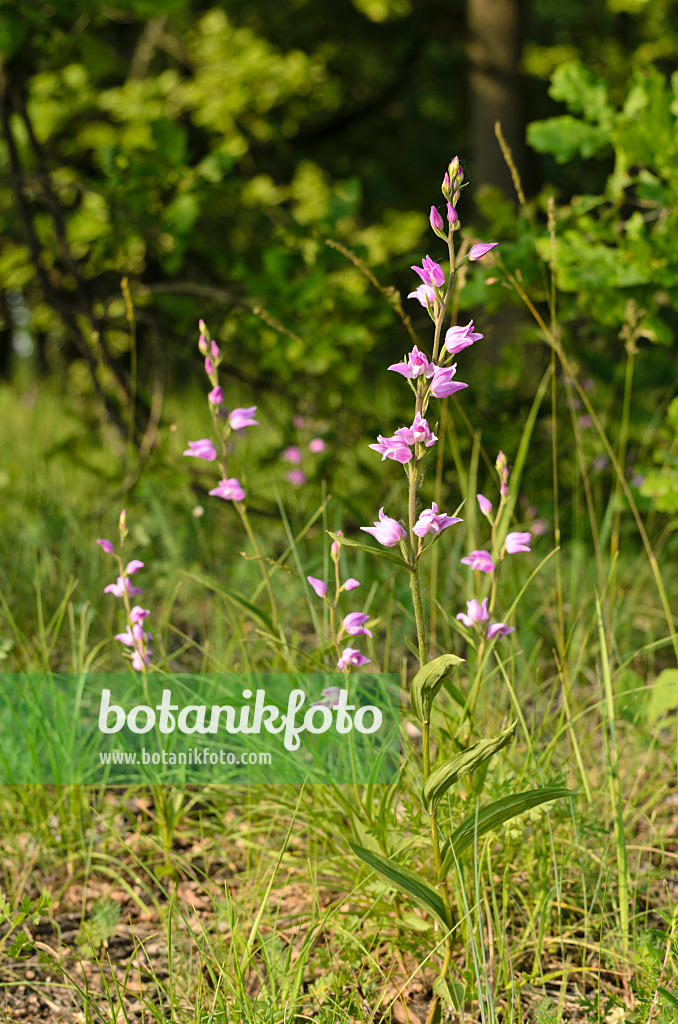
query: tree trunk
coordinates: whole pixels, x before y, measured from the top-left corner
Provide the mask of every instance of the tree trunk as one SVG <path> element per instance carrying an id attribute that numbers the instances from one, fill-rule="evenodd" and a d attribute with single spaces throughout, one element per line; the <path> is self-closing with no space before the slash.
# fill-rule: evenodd
<path id="1" fill-rule="evenodd" d="M 469 177 L 474 185 L 487 184 L 501 188 L 507 195 L 515 195 L 510 172 L 505 162 L 495 135 L 495 122 L 499 122 L 521 177 L 525 167 L 525 116 L 519 72 L 521 41 L 520 0 L 467 0 L 467 12 L 472 160 Z"/>

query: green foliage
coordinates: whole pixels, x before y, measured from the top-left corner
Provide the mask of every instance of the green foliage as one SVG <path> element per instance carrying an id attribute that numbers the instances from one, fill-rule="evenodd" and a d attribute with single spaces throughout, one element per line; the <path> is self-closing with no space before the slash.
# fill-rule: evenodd
<path id="1" fill-rule="evenodd" d="M 47 914 L 53 902 L 49 894 L 43 893 L 34 899 L 27 895 L 23 896 L 18 905 L 14 909 L 0 891 L 0 914 L 4 927 L 4 932 L 0 940 L 0 951 L 6 950 L 10 957 L 18 959 L 32 953 L 32 942 L 30 934 L 23 926 L 27 923 L 38 924 L 41 918 Z"/>
<path id="2" fill-rule="evenodd" d="M 418 671 L 412 681 L 411 690 L 411 700 L 413 711 L 421 723 L 429 722 L 434 701 L 454 666 L 461 664 L 464 660 L 457 656 L 449 654 L 444 654 L 422 666 Z"/>
<path id="3" fill-rule="evenodd" d="M 78 933 L 78 945 L 83 952 L 98 951 L 102 947 L 106 947 L 110 938 L 114 935 L 120 921 L 121 913 L 120 905 L 114 900 L 108 897 L 101 897 L 94 902 L 89 916 Z"/>
<path id="4" fill-rule="evenodd" d="M 606 86 L 579 62 L 571 62 L 557 69 L 552 78 L 551 95 L 568 106 L 572 114 L 530 124 L 527 139 L 536 150 L 551 154 L 562 164 L 577 156 L 612 155 L 615 160 L 602 195 L 575 195 L 559 213 L 554 253 L 546 237 L 539 242 L 541 258 L 554 262 L 558 288 L 576 297 L 577 311 L 587 313 L 600 326 L 619 330 L 628 319 L 630 299 L 637 307 L 636 337 L 664 344 L 671 343 L 677 325 L 673 311 L 678 297 L 678 253 L 674 242 L 678 216 L 678 72 L 669 81 L 652 67 L 634 75 L 623 103 L 617 109 L 609 103 Z"/>
<path id="5" fill-rule="evenodd" d="M 435 809 L 442 798 L 451 786 L 461 778 L 473 772 L 497 752 L 507 745 L 513 737 L 517 723 L 515 722 L 496 737 L 481 740 L 470 747 L 437 764 L 424 783 L 423 790 L 424 802 L 429 810 Z"/>
<path id="6" fill-rule="evenodd" d="M 481 808 L 475 813 L 468 815 L 453 832 L 443 852 L 443 860 L 441 876 L 445 877 L 459 859 L 474 843 L 477 837 L 494 830 L 506 822 L 519 815 L 546 802 L 574 795 L 573 792 L 562 787 L 546 787 L 504 797 Z"/>
<path id="7" fill-rule="evenodd" d="M 145 935 L 154 900 L 169 907 L 157 872 L 182 879 L 173 896 L 189 889 L 187 920 L 163 941 L 173 959 L 148 1013 L 178 1020 L 276 1020 L 297 1014 L 329 1021 L 387 1018 L 406 978 L 391 977 L 390 961 L 422 963 L 431 923 L 384 896 L 384 879 L 449 931 L 450 917 L 437 888 L 400 862 L 411 848 L 419 865 L 426 822 L 422 784 L 434 809 L 434 834 L 445 841 L 430 880 L 447 876 L 457 915 L 454 969 L 464 981 L 436 978 L 434 997 L 461 1013 L 474 995 L 501 995 L 503 1015 L 556 1021 L 580 991 L 588 1018 L 599 1019 L 630 993 L 640 998 L 639 1022 L 658 992 L 657 1021 L 673 1009 L 675 932 L 655 929 L 665 866 L 661 817 L 671 815 L 670 802 L 656 800 L 674 764 L 666 738 L 675 710 L 676 682 L 647 564 L 640 561 L 627 516 L 621 548 L 599 574 L 586 539 L 581 488 L 592 489 L 591 529 L 604 550 L 616 511 L 585 467 L 594 450 L 584 437 L 556 432 L 560 383 L 554 375 L 554 414 L 549 423 L 536 402 L 527 426 L 517 399 L 507 428 L 525 432 L 515 479 L 540 476 L 532 457 L 541 433 L 565 450 L 552 486 L 560 485 L 559 553 L 524 594 L 509 558 L 501 582 L 520 605 L 521 631 L 485 659 L 454 627 L 461 594 L 481 596 L 459 568 L 462 539 L 435 549 L 435 651 L 466 644 L 467 664 L 453 688 L 447 675 L 462 659 L 444 654 L 416 675 L 411 703 L 428 736 L 432 702 L 444 689 L 466 713 L 442 703 L 431 733 L 438 756 L 472 742 L 481 713 L 496 733 L 512 711 L 522 724 L 513 755 L 484 762 L 502 736 L 404 779 L 387 792 L 248 793 L 190 793 L 159 861 L 152 834 L 164 810 L 116 793 L 89 815 L 82 795 L 67 830 L 69 794 L 22 796 L 21 812 L 2 797 L 10 852 L 27 870 L 15 873 L 17 891 L 33 873 L 54 879 L 54 852 L 79 884 L 89 873 L 115 879 L 143 905 Z M 271 432 L 241 457 L 286 621 L 278 640 L 257 588 L 258 560 L 237 558 L 246 541 L 226 508 L 203 507 L 207 467 L 171 467 L 201 419 L 175 394 L 179 433 L 164 431 L 133 497 L 137 541 L 166 605 L 158 648 L 218 670 L 326 654 L 310 633 L 301 591 L 326 532 L 370 521 L 375 504 L 373 463 L 351 447 L 366 418 L 394 417 L 389 391 L 368 379 L 369 352 L 385 341 L 400 355 L 388 306 L 374 304 L 360 271 L 323 244 L 327 233 L 355 245 L 371 263 L 399 262 L 419 238 L 425 218 L 388 209 L 396 169 L 385 169 L 378 228 L 365 229 L 361 217 L 370 175 L 356 174 L 354 150 L 328 161 L 302 138 L 323 111 L 346 112 L 345 84 L 326 48 L 301 39 L 314 4 L 295 4 L 295 37 L 278 46 L 261 21 L 290 17 L 284 4 L 183 5 L 166 0 L 81 4 L 84 28 L 70 39 L 72 4 L 34 6 L 25 33 L 15 17 L 0 25 L 0 46 L 48 160 L 40 165 L 18 102 L 10 119 L 26 174 L 22 185 L 49 274 L 62 302 L 92 303 L 85 341 L 96 351 L 90 328 L 99 314 L 109 354 L 127 361 L 133 343 L 118 277 L 130 275 L 142 354 L 155 332 L 170 366 L 189 364 L 170 350 L 189 335 L 200 310 L 236 355 L 234 370 L 243 388 L 284 387 Z M 627 97 L 597 69 L 558 60 L 551 97 L 570 111 L 532 129 L 541 153 L 588 185 L 557 213 L 554 253 L 539 201 L 528 210 L 560 288 L 558 341 L 600 377 L 618 384 L 621 328 L 628 355 L 639 347 L 665 387 L 666 353 L 643 342 L 669 342 L 674 332 L 675 100 L 658 70 L 638 72 Z M 72 414 L 87 391 L 82 362 L 71 369 L 72 396 L 53 401 L 38 388 L 36 414 L 8 398 L 5 424 L 22 441 L 2 454 L 3 595 L 1 652 L 21 660 L 92 659 L 89 600 L 101 608 L 105 568 L 92 542 L 130 493 L 112 490 L 126 472 L 127 459 L 91 414 L 86 437 Z M 277 457 L 293 414 L 326 404 L 333 413 L 337 448 L 324 466 L 340 482 L 329 522 L 316 523 L 318 488 L 285 495 L 286 533 L 271 524 Z M 17 206 L 6 189 L 0 198 L 9 228 L 0 248 L 4 280 L 26 293 L 49 362 L 68 343 L 64 310 L 50 300 L 20 230 Z M 396 554 L 380 551 L 365 607 L 385 626 L 369 655 L 408 667 L 400 638 L 411 629 Z M 549 295 L 533 252 L 529 220 L 496 197 L 485 200 L 502 240 L 501 255 L 542 310 Z M 579 772 L 588 798 L 547 816 L 535 812 L 530 828 L 488 835 L 514 816 L 573 791 L 563 786 L 532 789 L 546 777 L 573 782 Z M 82 952 L 97 957 L 119 921 L 119 905 L 104 899 L 81 929 Z M 230 922 L 201 914 L 201 892 L 225 877 L 239 909 Z M 499 308 L 502 289 L 476 275 L 462 292 L 463 308 Z M 612 819 L 625 827 L 640 853 L 628 875 L 607 846 Z M 406 2 L 355 0 L 354 6 L 377 25 L 408 18 Z M 477 766 L 498 799 L 472 812 L 477 786 L 455 793 L 450 783 Z M 497 450 L 477 440 L 465 490 L 469 540 L 478 466 Z M 361 881 L 352 857 L 342 857 L 347 826 L 362 817 L 355 854 L 381 877 Z M 343 539 L 342 565 L 367 580 L 369 546 Z M 489 401 L 520 373 L 516 346 L 507 346 L 510 370 L 487 374 Z M 462 447 L 471 445 L 455 409 L 445 432 L 463 478 Z M 44 186 L 44 168 L 64 213 L 70 268 Z M 570 0 L 557 9 L 558 47 L 571 47 L 566 18 L 588 5 Z M 139 64 L 146 18 L 165 19 L 145 67 Z M 601 732 L 616 716 L 620 745 L 614 764 L 601 753 Z M 673 418 L 658 453 L 663 487 L 676 449 Z M 120 989 L 103 1012 L 87 995 L 86 1016 L 127 1015 Z M 608 638 L 608 704 L 593 690 Z M 619 955 L 619 901 L 628 912 L 629 956 Z M 649 373 L 637 403 L 654 410 L 657 382 Z M 573 443 L 583 448 L 581 476 L 568 491 Z M 603 594 L 605 626 L 597 634 L 591 612 L 594 592 Z M 275 867 L 267 859 L 284 814 L 301 828 L 283 827 Z M 597 951 L 571 971 L 572 936 L 583 950 Z M 115 632 L 113 607 L 103 609 L 100 636 Z M 110 363 L 102 382 L 124 407 Z M 98 665 L 116 656 L 111 645 L 95 651 Z M 663 535 L 662 555 L 669 562 L 676 539 Z M 455 475 L 442 471 L 440 489 L 457 488 Z M 487 836 L 477 860 L 468 856 L 477 836 Z M 604 782 L 617 772 L 619 805 Z M 292 882 L 290 904 L 275 875 Z M 36 836 L 27 838 L 20 814 L 30 818 Z M 615 0 L 607 8 L 630 10 L 633 0 Z M 492 984 L 482 983 L 490 955 Z"/>
<path id="8" fill-rule="evenodd" d="M 530 124 L 526 133 L 531 146 L 553 160 L 549 171 L 553 184 L 518 209 L 489 192 L 478 202 L 493 234 L 503 230 L 502 259 L 538 309 L 551 311 L 557 322 L 557 340 L 589 390 L 600 419 L 625 457 L 634 486 L 642 485 L 642 496 L 655 499 L 658 510 L 671 512 L 676 508 L 675 468 L 676 406 L 671 405 L 665 429 L 657 436 L 656 425 L 675 394 L 676 379 L 664 350 L 675 343 L 678 327 L 678 250 L 674 242 L 678 225 L 678 72 L 668 77 L 650 64 L 632 72 L 626 81 L 614 86 L 579 60 L 569 60 L 554 69 L 549 94 L 569 112 Z M 520 301 L 514 293 L 477 281 L 463 291 L 463 302 L 486 302 L 493 308 Z M 629 387 L 629 373 L 636 375 L 633 403 L 627 406 L 623 425 L 612 424 L 607 416 L 619 393 Z M 592 431 L 580 435 L 581 454 L 587 462 L 605 458 Z M 559 404 L 567 421 L 581 405 L 581 397 L 563 395 Z M 543 339 L 542 332 L 525 332 L 528 344 Z M 567 178 L 559 178 L 558 166 L 567 167 Z M 590 416 L 582 419 L 585 431 L 591 427 Z M 569 190 L 563 195 L 558 186 L 565 181 Z M 650 454 L 657 466 L 649 468 Z"/>
<path id="9" fill-rule="evenodd" d="M 384 877 L 401 892 L 412 897 L 429 912 L 435 917 L 445 931 L 449 928 L 446 919 L 445 909 L 442 898 L 432 885 L 421 878 L 419 874 L 389 858 L 350 842 L 350 847 L 355 854 L 370 867 Z"/>
<path id="10" fill-rule="evenodd" d="M 653 499 L 658 510 L 674 515 L 678 514 L 678 398 L 674 398 L 668 408 L 664 425 L 657 437 L 653 455 L 655 465 L 645 473 L 641 488 L 643 494 Z"/>
<path id="11" fill-rule="evenodd" d="M 341 405 L 341 386 L 352 386 L 393 320 L 387 304 L 374 305 L 361 272 L 324 243 L 328 236 L 352 245 L 376 267 L 417 247 L 427 222 L 424 214 L 398 211 L 380 202 L 381 223 L 365 229 L 361 220 L 362 186 L 354 171 L 335 173 L 312 148 L 319 119 L 342 122 L 354 90 L 381 89 L 390 64 L 358 60 L 365 45 L 358 34 L 339 40 L 348 53 L 354 50 L 351 82 L 333 68 L 338 48 L 326 45 L 321 31 L 306 33 L 277 25 L 278 4 L 269 4 L 272 17 L 259 20 L 247 5 L 230 5 L 227 10 L 200 2 L 131 4 L 123 10 L 91 0 L 79 22 L 74 4 L 63 2 L 16 13 L 2 3 L 6 119 L 0 147 L 0 212 L 7 223 L 0 246 L 0 280 L 5 288 L 23 292 L 43 358 L 51 369 L 81 358 L 106 395 L 111 409 L 123 404 L 134 386 L 129 377 L 130 336 L 118 283 L 127 276 L 136 311 L 142 398 L 160 349 L 168 369 L 186 367 L 186 339 L 193 338 L 199 314 L 210 320 L 219 341 L 238 344 L 243 380 L 262 389 L 284 386 L 308 405 L 319 397 L 325 409 Z M 407 15 L 407 5 L 389 2 L 352 15 L 358 25 Z"/>

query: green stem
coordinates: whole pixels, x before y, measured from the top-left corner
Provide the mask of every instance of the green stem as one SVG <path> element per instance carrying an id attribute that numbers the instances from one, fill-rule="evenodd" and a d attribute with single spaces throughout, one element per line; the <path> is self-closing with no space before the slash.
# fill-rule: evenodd
<path id="1" fill-rule="evenodd" d="M 445 910 L 445 917 L 448 927 L 448 933 L 445 938 L 445 950 L 438 978 L 445 980 L 451 964 L 453 951 L 450 930 L 453 925 L 452 911 L 447 880 L 442 877 L 442 859 L 440 849 L 437 810 L 434 806 L 429 812 L 429 816 L 435 871 L 438 886 Z M 422 722 L 422 738 L 425 780 L 430 774 L 430 722 Z M 429 1009 L 427 1020 L 427 1024 L 432 1024 L 435 1018 L 440 999 L 439 994 L 434 994 Z"/>
<path id="2" fill-rule="evenodd" d="M 453 235 L 450 230 L 448 237 L 448 250 L 450 262 L 450 278 L 435 321 L 434 338 L 432 358 L 434 364 L 437 360 L 440 344 L 441 333 L 450 300 L 454 291 L 456 280 L 456 272 Z"/>
<path id="3" fill-rule="evenodd" d="M 627 355 L 622 415 L 619 443 L 618 460 L 621 469 L 625 472 L 626 462 L 626 454 L 630 415 L 630 409 L 634 368 L 635 345 L 631 342 L 626 345 Z M 621 485 L 617 477 L 613 501 L 614 514 L 611 541 L 611 560 L 615 557 L 619 549 L 619 540 L 621 513 Z"/>
<path id="4" fill-rule="evenodd" d="M 408 499 L 409 529 L 411 549 L 410 576 L 410 581 L 415 617 L 420 665 L 422 668 L 427 660 L 427 652 L 426 633 L 423 604 L 418 566 L 418 539 L 413 530 L 416 520 L 416 492 L 418 477 L 418 465 L 416 461 L 409 475 L 409 492 Z"/>
<path id="5" fill-rule="evenodd" d="M 415 567 L 410 570 L 410 579 L 414 608 L 417 633 L 419 658 L 421 668 L 425 664 L 427 659 L 425 626 L 420 582 L 418 573 L 418 569 Z"/>
<path id="6" fill-rule="evenodd" d="M 234 501 L 234 503 L 253 548 L 259 564 L 268 594 L 273 626 L 277 631 L 278 623 L 278 610 L 274 592 L 264 558 L 255 535 L 251 527 L 247 513 L 246 507 L 242 502 Z"/>
<path id="7" fill-rule="evenodd" d="M 567 376 L 572 379 L 575 388 L 604 446 L 631 511 L 644 546 L 653 575 L 668 628 L 674 653 L 678 658 L 678 633 L 675 625 L 671 606 L 656 556 L 641 516 L 616 454 L 603 428 L 597 412 L 586 393 L 577 379 L 575 369 L 561 348 L 558 340 L 549 328 L 517 279 L 507 269 L 499 256 L 498 263 L 512 287 L 520 297 L 541 329 L 548 344 L 555 351 L 559 361 Z M 584 476 L 585 488 L 588 478 Z"/>

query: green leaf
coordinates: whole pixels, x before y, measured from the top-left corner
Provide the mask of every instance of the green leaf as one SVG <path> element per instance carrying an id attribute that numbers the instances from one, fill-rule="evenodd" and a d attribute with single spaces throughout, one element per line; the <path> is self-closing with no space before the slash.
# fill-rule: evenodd
<path id="1" fill-rule="evenodd" d="M 568 114 L 530 123 L 527 128 L 527 140 L 529 145 L 539 152 L 551 153 L 559 164 L 566 163 L 578 154 L 585 158 L 590 158 L 609 144 L 609 133 L 598 126 L 585 123 Z"/>
<path id="2" fill-rule="evenodd" d="M 477 812 L 466 817 L 455 830 L 447 843 L 441 870 L 441 877 L 446 877 L 450 869 L 466 850 L 473 845 L 475 837 L 493 830 L 512 818 L 530 809 L 552 800 L 575 795 L 574 791 L 561 787 L 546 787 L 511 795 L 491 803 Z"/>
<path id="3" fill-rule="evenodd" d="M 613 111 L 608 102 L 608 86 L 582 63 L 575 60 L 560 65 L 553 73 L 549 93 L 553 99 L 565 102 L 572 113 L 582 113 L 588 121 L 604 124 L 609 123 L 613 115 Z"/>
<path id="4" fill-rule="evenodd" d="M 166 206 L 163 217 L 163 224 L 166 230 L 177 235 L 188 235 L 192 230 L 200 211 L 199 201 L 194 194 L 187 192 L 179 195 Z"/>
<path id="5" fill-rule="evenodd" d="M 635 725 L 641 724 L 644 720 L 648 701 L 652 691 L 646 684 L 642 676 L 631 669 L 625 669 L 619 673 L 616 680 L 615 707 L 616 716 Z"/>
<path id="6" fill-rule="evenodd" d="M 657 990 L 660 995 L 674 1008 L 678 1009 L 678 998 L 668 989 L 664 986 L 659 985 Z"/>
<path id="7" fill-rule="evenodd" d="M 645 713 L 645 720 L 647 725 L 654 726 L 659 722 L 664 719 L 667 714 L 674 711 L 678 706 L 678 669 L 669 668 L 662 671 L 651 685 L 649 698 L 647 702 Z"/>
<path id="8" fill-rule="evenodd" d="M 417 717 L 422 723 L 430 721 L 430 714 L 433 703 L 447 676 L 455 665 L 463 663 L 463 659 L 451 654 L 444 654 L 426 664 L 416 673 L 411 686 L 411 701 L 413 710 Z"/>
<path id="9" fill-rule="evenodd" d="M 462 1010 L 464 1004 L 465 992 L 465 986 L 463 983 L 452 981 L 448 983 L 443 977 L 438 977 L 433 984 L 433 993 L 438 996 L 446 1005 L 458 1011 Z"/>
<path id="10" fill-rule="evenodd" d="M 433 770 L 426 781 L 423 788 L 424 801 L 429 809 L 434 809 L 444 794 L 458 779 L 471 773 L 481 764 L 509 743 L 513 736 L 517 723 L 515 721 L 510 727 L 494 738 L 482 740 L 472 746 L 448 759 Z"/>
<path id="11" fill-rule="evenodd" d="M 376 556 L 385 559 L 409 569 L 408 563 L 401 557 L 388 550 L 382 550 L 366 544 L 352 540 L 327 530 L 327 532 L 334 540 L 339 541 L 342 545 L 349 546 Z"/>
<path id="12" fill-rule="evenodd" d="M 449 928 L 445 916 L 445 908 L 441 897 L 434 887 L 413 872 L 378 853 L 359 846 L 353 843 L 348 843 L 353 852 L 370 867 L 384 877 L 400 891 L 412 897 L 425 907 L 438 921 L 446 933 Z"/>

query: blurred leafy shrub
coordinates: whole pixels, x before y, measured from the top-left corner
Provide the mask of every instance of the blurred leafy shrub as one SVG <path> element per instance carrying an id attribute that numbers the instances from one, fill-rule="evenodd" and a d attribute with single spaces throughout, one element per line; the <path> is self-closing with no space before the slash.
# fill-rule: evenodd
<path id="1" fill-rule="evenodd" d="M 501 254 L 505 262 L 547 319 L 551 298 L 549 267 L 557 285 L 556 316 L 562 344 L 592 388 L 595 380 L 607 393 L 597 392 L 596 400 L 603 422 L 614 438 L 620 428 L 609 414 L 617 406 L 627 371 L 627 355 L 635 359 L 634 391 L 629 424 L 629 473 L 642 474 L 655 429 L 677 389 L 678 377 L 665 350 L 673 344 L 678 327 L 678 247 L 675 240 L 678 227 L 678 71 L 668 78 L 652 65 L 632 74 L 624 95 L 613 102 L 607 83 L 576 59 L 560 65 L 551 76 L 550 96 L 565 105 L 568 112 L 529 124 L 527 135 L 530 146 L 561 164 L 566 164 L 582 186 L 581 192 L 560 199 L 556 187 L 546 187 L 538 197 L 519 206 L 489 191 L 479 203 L 493 236 L 502 238 Z M 657 497 L 663 511 L 674 505 L 678 476 L 674 469 L 676 408 L 674 404 L 654 458 L 664 467 L 646 478 L 643 494 Z M 470 283 L 464 294 L 466 303 L 485 302 L 494 309 L 519 299 L 496 279 Z M 604 169 L 602 190 L 587 193 L 585 183 L 600 179 Z M 542 342 L 535 330 L 526 339 Z"/>
<path id="2" fill-rule="evenodd" d="M 559 162 L 613 155 L 614 164 L 601 195 L 583 193 L 573 197 L 565 208 L 560 210 L 554 257 L 559 290 L 576 296 L 578 310 L 589 315 L 597 324 L 618 330 L 627 318 L 627 305 L 630 296 L 641 311 L 638 333 L 652 341 L 670 345 L 678 326 L 678 249 L 675 244 L 678 210 L 678 71 L 669 81 L 653 66 L 634 74 L 621 108 L 610 103 L 607 85 L 578 61 L 564 63 L 552 76 L 550 95 L 568 106 L 570 113 L 530 124 L 527 139 L 536 150 L 550 154 Z M 540 240 L 540 253 L 547 262 L 552 258 L 549 239 Z"/>
<path id="3" fill-rule="evenodd" d="M 674 398 L 669 406 L 664 424 L 657 439 L 653 454 L 654 466 L 646 472 L 641 488 L 641 493 L 654 499 L 658 510 L 678 516 L 678 398 Z"/>
<path id="4" fill-rule="evenodd" d="M 246 385 L 284 391 L 294 399 L 320 398 L 327 409 L 337 408 L 363 372 L 366 358 L 394 321 L 387 303 L 374 303 L 366 277 L 324 241 L 328 236 L 355 247 L 373 266 L 399 260 L 417 246 L 427 225 L 425 213 L 407 213 L 382 205 L 380 223 L 366 228 L 359 215 L 363 189 L 357 176 L 337 177 L 308 155 L 302 140 L 325 119 L 346 116 L 346 87 L 331 66 L 332 47 L 281 48 L 219 7 L 157 0 L 109 6 L 91 1 L 79 13 L 68 1 L 17 11 L 3 2 L 0 47 L 3 57 L 3 137 L 0 143 L 0 214 L 7 225 L 0 243 L 0 281 L 5 290 L 22 293 L 33 317 L 31 326 L 48 369 L 81 358 L 112 403 L 124 404 L 130 391 L 128 310 L 119 290 L 125 276 L 135 305 L 141 376 L 168 364 L 181 375 L 191 365 L 198 315 L 204 315 L 217 337 L 238 347 L 238 372 Z"/>

